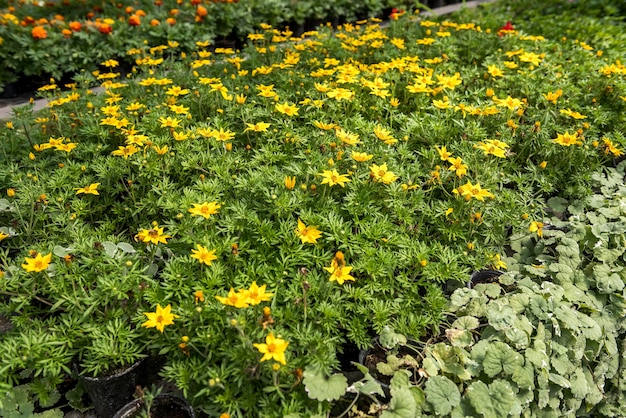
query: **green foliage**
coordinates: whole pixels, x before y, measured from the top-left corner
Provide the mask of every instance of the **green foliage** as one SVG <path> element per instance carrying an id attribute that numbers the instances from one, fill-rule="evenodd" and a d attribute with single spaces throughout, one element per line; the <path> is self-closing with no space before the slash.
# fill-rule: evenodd
<path id="1" fill-rule="evenodd" d="M 0 398 L 0 416 L 6 418 L 25 418 L 29 417 L 44 418 L 63 418 L 63 413 L 60 408 L 48 409 L 42 412 L 35 412 L 35 403 L 36 397 L 30 385 L 20 385 L 14 387 Z M 56 400 L 51 402 L 53 405 L 58 399 L 58 393 Z"/>

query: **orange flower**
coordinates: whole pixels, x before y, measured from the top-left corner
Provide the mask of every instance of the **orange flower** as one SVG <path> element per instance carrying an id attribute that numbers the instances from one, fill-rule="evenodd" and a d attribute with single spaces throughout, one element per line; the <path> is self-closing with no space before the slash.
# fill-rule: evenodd
<path id="1" fill-rule="evenodd" d="M 137 16 L 144 17 L 146 16 L 146 12 L 140 9 L 135 12 L 135 13 Z"/>
<path id="2" fill-rule="evenodd" d="M 150 22 L 150 25 L 154 27 L 154 26 L 158 26 L 160 23 L 160 21 L 156 19 L 152 19 Z"/>
<path id="3" fill-rule="evenodd" d="M 63 34 L 65 38 L 70 38 L 72 35 L 72 31 L 68 29 L 64 29 L 62 30 L 62 34 Z"/>
<path id="4" fill-rule="evenodd" d="M 129 25 L 134 26 L 139 26 L 141 22 L 139 16 L 135 14 L 134 14 L 129 17 L 129 22 L 128 20 Z"/>
<path id="5" fill-rule="evenodd" d="M 109 34 L 111 33 L 113 29 L 109 24 L 103 23 L 99 25 L 98 29 L 100 33 L 105 34 Z"/>
<path id="6" fill-rule="evenodd" d="M 82 27 L 82 25 L 81 23 L 76 21 L 73 21 L 69 23 L 69 27 L 72 31 L 77 32 L 81 31 Z"/>
<path id="7" fill-rule="evenodd" d="M 44 27 L 39 26 L 35 26 L 32 30 L 31 33 L 33 38 L 36 39 L 43 39 L 47 38 L 47 32 Z"/>
<path id="8" fill-rule="evenodd" d="M 200 5 L 199 5 L 196 10 L 196 14 L 201 17 L 205 17 L 208 13 L 207 9 L 204 6 Z"/>
<path id="9" fill-rule="evenodd" d="M 176 23 L 176 19 L 169 17 L 171 18 L 167 18 L 166 21 L 170 26 L 172 26 Z"/>

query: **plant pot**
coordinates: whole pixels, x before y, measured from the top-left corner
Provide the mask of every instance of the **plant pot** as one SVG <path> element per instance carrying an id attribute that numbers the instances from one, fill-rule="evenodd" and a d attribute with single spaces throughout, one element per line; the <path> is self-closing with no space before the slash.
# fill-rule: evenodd
<path id="1" fill-rule="evenodd" d="M 94 406 L 96 413 L 99 418 L 110 418 L 123 406 L 133 399 L 138 374 L 142 360 L 140 360 L 129 367 L 114 374 L 96 378 L 82 375 L 79 375 L 79 379 L 82 383 Z"/>
<path id="2" fill-rule="evenodd" d="M 466 286 L 471 289 L 477 284 L 486 283 L 493 283 L 498 281 L 498 277 L 504 273 L 503 271 L 495 270 L 480 270 L 482 271 L 477 271 L 472 274 Z"/>
<path id="3" fill-rule="evenodd" d="M 189 403 L 183 398 L 173 394 L 163 393 L 156 396 L 153 401 L 150 411 L 150 418 L 196 418 L 193 409 Z M 117 411 L 112 418 L 128 418 L 139 417 L 144 408 L 144 400 L 139 398 L 133 400 Z"/>

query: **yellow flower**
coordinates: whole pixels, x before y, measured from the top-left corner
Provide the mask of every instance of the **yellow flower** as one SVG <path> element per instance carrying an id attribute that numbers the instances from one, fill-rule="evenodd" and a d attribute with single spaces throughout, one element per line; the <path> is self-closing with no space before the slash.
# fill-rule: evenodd
<path id="1" fill-rule="evenodd" d="M 584 119 L 588 117 L 580 113 L 575 111 L 573 111 L 570 109 L 560 109 L 559 112 L 564 115 L 569 116 L 575 119 Z"/>
<path id="2" fill-rule="evenodd" d="M 298 114 L 299 109 L 294 105 L 287 103 L 283 103 L 281 104 L 277 104 L 275 105 L 275 109 L 279 112 L 284 114 L 288 116 L 297 116 Z"/>
<path id="3" fill-rule="evenodd" d="M 495 140 L 488 140 L 485 142 L 479 142 L 473 146 L 476 148 L 483 150 L 485 155 L 492 155 L 496 156 L 500 158 L 506 158 L 506 152 L 505 148 L 509 145 L 501 141 Z"/>
<path id="4" fill-rule="evenodd" d="M 156 244 L 161 243 L 167 244 L 167 239 L 172 237 L 169 234 L 163 234 L 164 228 L 159 228 L 157 224 L 153 228 L 149 229 L 144 229 L 140 230 L 136 236 L 141 242 L 148 243 Z"/>
<path id="5" fill-rule="evenodd" d="M 201 264 L 211 265 L 212 261 L 218 259 L 215 255 L 216 250 L 209 250 L 205 247 L 199 244 L 195 244 L 197 249 L 191 249 L 192 253 L 191 258 L 197 259 Z"/>
<path id="6" fill-rule="evenodd" d="M 325 123 L 317 120 L 313 122 L 313 125 L 318 128 L 324 130 L 329 130 L 335 128 L 337 125 L 333 123 Z"/>
<path id="7" fill-rule="evenodd" d="M 337 281 L 338 284 L 342 285 L 346 281 L 355 281 L 355 278 L 349 274 L 353 267 L 346 266 L 334 268 L 332 267 L 324 267 L 324 269 L 331 273 L 329 281 Z"/>
<path id="8" fill-rule="evenodd" d="M 365 153 L 359 152 L 352 152 L 351 155 L 352 159 L 353 159 L 358 162 L 365 162 L 373 158 L 373 155 Z"/>
<path id="9" fill-rule="evenodd" d="M 540 168 L 545 169 L 547 165 L 547 161 L 543 160 L 545 161 L 542 161 L 539 165 Z"/>
<path id="10" fill-rule="evenodd" d="M 344 143 L 348 145 L 356 145 L 362 143 L 359 139 L 359 135 L 348 132 L 342 129 L 337 129 L 335 132 L 336 136 Z"/>
<path id="11" fill-rule="evenodd" d="M 10 235 L 5 233 L 1 231 L 0 232 L 0 241 L 1 241 L 9 237 Z"/>
<path id="12" fill-rule="evenodd" d="M 541 222 L 536 221 L 532 221 L 529 227 L 529 231 L 532 232 L 536 232 L 538 237 L 542 237 L 544 224 Z"/>
<path id="13" fill-rule="evenodd" d="M 561 134 L 557 134 L 557 138 L 552 141 L 555 143 L 564 146 L 578 145 L 582 145 L 582 142 L 576 133 L 572 134 L 570 134 L 566 132 L 567 133 Z"/>
<path id="14" fill-rule="evenodd" d="M 247 297 L 248 295 L 247 302 L 251 305 L 257 305 L 264 301 L 269 301 L 273 295 L 273 293 L 268 293 L 264 290 L 266 290 L 266 285 L 259 286 L 254 282 L 253 282 L 247 292 Z"/>
<path id="15" fill-rule="evenodd" d="M 289 344 L 289 343 L 284 340 L 280 338 L 275 338 L 272 332 L 266 337 L 265 344 L 258 344 L 256 343 L 252 345 L 263 355 L 260 361 L 272 360 L 272 359 L 286 366 L 285 352 Z"/>
<path id="16" fill-rule="evenodd" d="M 555 92 L 551 92 L 551 91 L 544 95 L 544 96 L 546 99 L 554 104 L 557 104 L 556 103 L 558 99 L 562 94 L 562 90 L 560 89 Z"/>
<path id="17" fill-rule="evenodd" d="M 148 319 L 146 322 L 142 323 L 142 327 L 150 328 L 155 327 L 162 333 L 164 332 L 164 327 L 168 325 L 172 325 L 174 323 L 174 319 L 180 316 L 171 313 L 171 304 L 168 304 L 164 309 L 158 304 L 155 312 L 145 312 L 144 314 Z"/>
<path id="18" fill-rule="evenodd" d="M 37 253 L 34 258 L 25 257 L 26 263 L 21 265 L 23 269 L 29 272 L 40 272 L 47 269 L 51 261 L 52 253 L 44 255 Z"/>
<path id="19" fill-rule="evenodd" d="M 130 156 L 139 151 L 139 149 L 133 145 L 130 145 L 126 146 L 119 146 L 118 149 L 112 152 L 112 155 L 117 156 L 121 156 L 125 158 L 123 159 L 126 159 Z"/>
<path id="20" fill-rule="evenodd" d="M 312 244 L 316 243 L 316 240 L 320 238 L 322 234 L 316 227 L 312 226 L 307 226 L 298 218 L 298 225 L 296 231 L 295 229 L 296 234 L 300 239 L 302 243 L 312 243 Z"/>
<path id="21" fill-rule="evenodd" d="M 398 142 L 398 140 L 394 138 L 389 130 L 377 125 L 373 130 L 374 133 L 376 137 L 384 142 L 388 145 L 390 145 L 394 144 Z"/>
<path id="22" fill-rule="evenodd" d="M 444 161 L 448 161 L 452 156 L 452 153 L 448 152 L 445 145 L 440 148 L 436 146 L 435 147 L 440 156 L 440 160 Z"/>
<path id="23" fill-rule="evenodd" d="M 11 188 L 8 188 L 6 191 L 8 197 L 14 197 L 15 195 L 15 189 Z"/>
<path id="24" fill-rule="evenodd" d="M 451 165 L 448 170 L 450 171 L 454 171 L 458 178 L 460 178 L 467 174 L 467 170 L 468 166 L 465 164 L 463 164 L 462 159 L 459 157 L 455 158 L 449 158 L 448 161 Z"/>
<path id="25" fill-rule="evenodd" d="M 257 124 L 246 123 L 247 127 L 244 131 L 245 132 L 251 131 L 258 132 L 266 132 L 268 128 L 269 128 L 271 124 L 269 123 L 261 122 L 255 123 Z"/>
<path id="26" fill-rule="evenodd" d="M 388 170 L 386 162 L 379 166 L 373 163 L 370 167 L 370 175 L 374 180 L 378 182 L 382 182 L 385 184 L 390 184 L 395 181 L 398 177 L 392 172 Z"/>
<path id="27" fill-rule="evenodd" d="M 345 188 L 344 183 L 350 182 L 350 180 L 346 174 L 340 174 L 335 170 L 324 170 L 320 175 L 324 177 L 321 182 L 321 184 L 327 184 L 330 186 L 339 185 Z"/>
<path id="28" fill-rule="evenodd" d="M 494 198 L 493 194 L 491 194 L 487 189 L 482 189 L 479 183 L 477 183 L 474 185 L 469 181 L 464 185 L 462 185 L 452 191 L 457 195 L 461 195 L 468 202 L 472 197 L 483 202 L 485 197 Z"/>
<path id="29" fill-rule="evenodd" d="M 206 220 L 212 215 L 216 214 L 221 206 L 221 205 L 216 202 L 205 202 L 201 204 L 193 204 L 194 207 L 187 210 L 194 216 L 203 216 Z"/>
<path id="30" fill-rule="evenodd" d="M 296 182 L 296 177 L 294 176 L 285 176 L 284 180 L 284 184 L 285 186 L 288 190 L 292 190 L 295 188 Z"/>
<path id="31" fill-rule="evenodd" d="M 504 77 L 504 74 L 502 70 L 500 69 L 495 65 L 489 65 L 488 68 L 488 73 L 493 77 Z"/>
<path id="32" fill-rule="evenodd" d="M 235 293 L 234 289 L 231 286 L 227 297 L 215 296 L 218 301 L 224 305 L 228 306 L 232 306 L 238 308 L 245 308 L 249 306 L 248 301 L 248 290 L 240 290 L 239 292 Z"/>
<path id="33" fill-rule="evenodd" d="M 77 195 L 82 193 L 87 194 L 99 195 L 99 193 L 97 189 L 100 184 L 101 183 L 93 183 L 88 186 L 86 186 L 82 188 L 74 188 L 74 190 L 76 190 Z"/>
<path id="34" fill-rule="evenodd" d="M 170 117 L 159 117 L 160 127 L 164 127 L 175 128 L 180 126 L 180 120 Z"/>

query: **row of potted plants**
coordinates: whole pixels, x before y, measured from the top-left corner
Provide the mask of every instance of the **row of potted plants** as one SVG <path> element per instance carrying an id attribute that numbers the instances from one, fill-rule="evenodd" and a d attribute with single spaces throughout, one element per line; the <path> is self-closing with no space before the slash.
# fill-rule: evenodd
<path id="1" fill-rule="evenodd" d="M 110 2 L 71 0 L 72 1 L 30 2 L 10 1 L 0 12 L 0 90 L 9 88 L 4 95 L 15 94 L 29 88 L 34 90 L 50 78 L 70 77 L 79 72 L 96 70 L 103 60 L 114 58 L 129 66 L 134 65 L 133 57 L 126 55 L 126 51 L 146 45 L 176 43 L 171 53 L 189 52 L 194 50 L 194 42 L 200 41 L 219 46 L 240 46 L 247 41 L 246 36 L 262 24 L 268 24 L 274 27 L 290 27 L 297 36 L 306 30 L 313 30 L 317 25 L 330 21 L 336 23 L 390 14 L 391 6 L 386 0 L 373 0 L 366 2 L 352 2 L 346 1 L 320 2 L 309 0 L 275 0 L 271 2 L 254 0 L 226 1 L 196 0 L 171 0 Z M 399 1 L 392 3 L 403 9 Z"/>
<path id="2" fill-rule="evenodd" d="M 485 20 L 478 20 L 465 11 L 454 19 L 424 19 L 407 11 L 383 29 L 376 19 L 306 33 L 299 43 L 288 42 L 292 32 L 267 27 L 252 34 L 243 55 L 226 48 L 212 50 L 200 39 L 189 54 L 170 53 L 172 44 L 148 45 L 128 52 L 137 62 L 126 77 L 115 59 L 102 61 L 100 72 L 80 74 L 69 87 L 53 82 L 39 90 L 51 102 L 36 114 L 29 105 L 16 109 L 16 116 L 1 128 L 0 181 L 7 194 L 0 199 L 0 267 L 2 271 L 0 315 L 8 325 L 0 344 L 2 390 L 9 393 L 25 381 L 40 407 L 61 397 L 75 408 L 86 408 L 77 392 L 60 393 L 78 372 L 95 377 L 146 357 L 165 356 L 159 376 L 173 383 L 200 413 L 212 416 L 309 416 L 331 414 L 345 378 L 335 372 L 350 361 L 349 354 L 372 345 L 372 336 L 380 334 L 385 347 L 439 328 L 449 309 L 446 293 L 463 285 L 472 270 L 513 268 L 515 259 L 506 256 L 507 231 L 532 236 L 538 247 L 550 236 L 544 202 L 563 212 L 557 193 L 568 199 L 592 194 L 591 173 L 623 154 L 624 69 L 619 60 L 623 32 L 610 26 L 596 42 L 528 34 L 517 23 L 505 24 L 507 16 L 484 9 Z M 390 403 L 376 414 L 402 409 L 398 386 L 413 393 L 417 383 L 401 376 L 389 382 Z M 365 370 L 356 387 L 378 391 Z M 421 375 L 452 378 L 430 364 Z M 490 287 L 473 289 L 477 298 L 496 294 Z M 397 356 L 381 368 L 388 372 L 405 360 Z M 454 331 L 466 340 L 468 329 Z"/>

